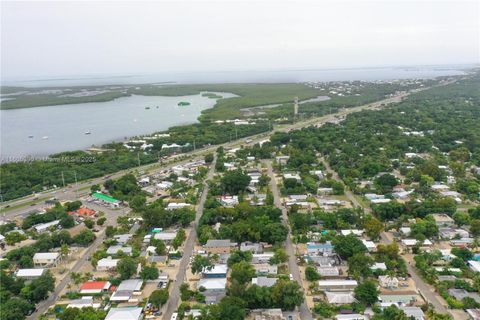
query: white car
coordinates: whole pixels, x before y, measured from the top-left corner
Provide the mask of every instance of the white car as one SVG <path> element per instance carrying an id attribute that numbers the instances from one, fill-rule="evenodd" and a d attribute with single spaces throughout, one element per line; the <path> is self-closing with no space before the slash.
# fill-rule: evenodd
<path id="1" fill-rule="evenodd" d="M 291 274 L 289 274 L 290 281 L 293 281 L 294 279 L 293 275 Z"/>

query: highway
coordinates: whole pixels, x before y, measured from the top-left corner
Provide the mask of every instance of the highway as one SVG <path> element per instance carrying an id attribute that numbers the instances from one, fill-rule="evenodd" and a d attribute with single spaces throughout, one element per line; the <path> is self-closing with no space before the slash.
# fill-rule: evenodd
<path id="1" fill-rule="evenodd" d="M 301 275 L 299 268 L 297 264 L 295 252 L 293 246 L 291 239 L 291 229 L 288 220 L 287 209 L 282 205 L 280 195 L 276 181 L 275 176 L 273 172 L 271 161 L 266 161 L 268 173 L 268 175 L 270 178 L 270 187 L 274 197 L 274 205 L 282 211 L 282 218 L 283 222 L 287 227 L 289 231 L 285 243 L 285 248 L 288 255 L 288 267 L 290 272 L 293 276 L 295 280 L 299 283 L 301 288 L 303 288 Z M 305 320 L 312 320 L 313 318 L 311 313 L 305 301 L 297 308 L 300 314 L 300 319 Z"/>
<path id="2" fill-rule="evenodd" d="M 186 281 L 186 272 L 189 265 L 190 259 L 193 253 L 193 250 L 197 240 L 197 228 L 199 220 L 203 213 L 203 209 L 209 189 L 207 183 L 207 181 L 212 179 L 215 171 L 216 155 L 215 153 L 214 161 L 211 164 L 206 178 L 204 182 L 204 188 L 196 209 L 196 217 L 183 250 L 183 255 L 180 264 L 176 279 L 173 283 L 173 287 L 170 292 L 170 296 L 168 301 L 162 319 L 170 320 L 172 315 L 177 309 L 180 301 L 180 287 L 183 282 Z"/>

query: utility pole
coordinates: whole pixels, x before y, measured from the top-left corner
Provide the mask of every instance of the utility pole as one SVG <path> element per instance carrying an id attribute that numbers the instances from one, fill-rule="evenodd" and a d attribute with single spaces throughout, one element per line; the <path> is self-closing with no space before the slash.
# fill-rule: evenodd
<path id="1" fill-rule="evenodd" d="M 138 166 L 140 166 L 140 161 L 139 152 L 137 152 L 137 154 Z"/>
<path id="2" fill-rule="evenodd" d="M 196 150 L 196 143 L 195 138 L 193 141 L 193 146 L 195 152 Z"/>
<path id="3" fill-rule="evenodd" d="M 237 128 L 235 124 L 235 135 L 237 141 L 238 139 L 238 137 Z"/>
<path id="4" fill-rule="evenodd" d="M 75 191 L 76 199 L 78 199 L 78 187 L 77 178 L 76 171 L 74 171 L 75 183 Z"/>

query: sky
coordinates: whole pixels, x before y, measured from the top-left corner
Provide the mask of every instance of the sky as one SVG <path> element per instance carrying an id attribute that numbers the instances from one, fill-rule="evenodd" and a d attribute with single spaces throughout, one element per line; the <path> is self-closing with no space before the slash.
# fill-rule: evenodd
<path id="1" fill-rule="evenodd" d="M 1 75 L 3 80 L 52 76 L 118 74 L 244 70 L 272 70 L 413 65 L 466 64 L 480 63 L 480 1 L 410 1 L 406 0 L 362 1 L 281 1 L 181 1 L 64 1 L 60 2 L 38 1 L 30 2 L 1 0 Z"/>

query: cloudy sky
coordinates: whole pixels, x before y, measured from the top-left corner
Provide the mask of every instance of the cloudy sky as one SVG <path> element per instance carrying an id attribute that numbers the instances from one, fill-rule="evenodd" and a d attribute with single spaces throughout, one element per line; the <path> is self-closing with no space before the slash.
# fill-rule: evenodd
<path id="1" fill-rule="evenodd" d="M 480 63 L 480 1 L 410 1 L 406 0 L 362 1 L 227 1 L 122 1 L 35 2 L 1 1 L 1 66 L 3 79 L 69 75 L 147 73 L 189 71 L 258 70 L 405 65 Z"/>

